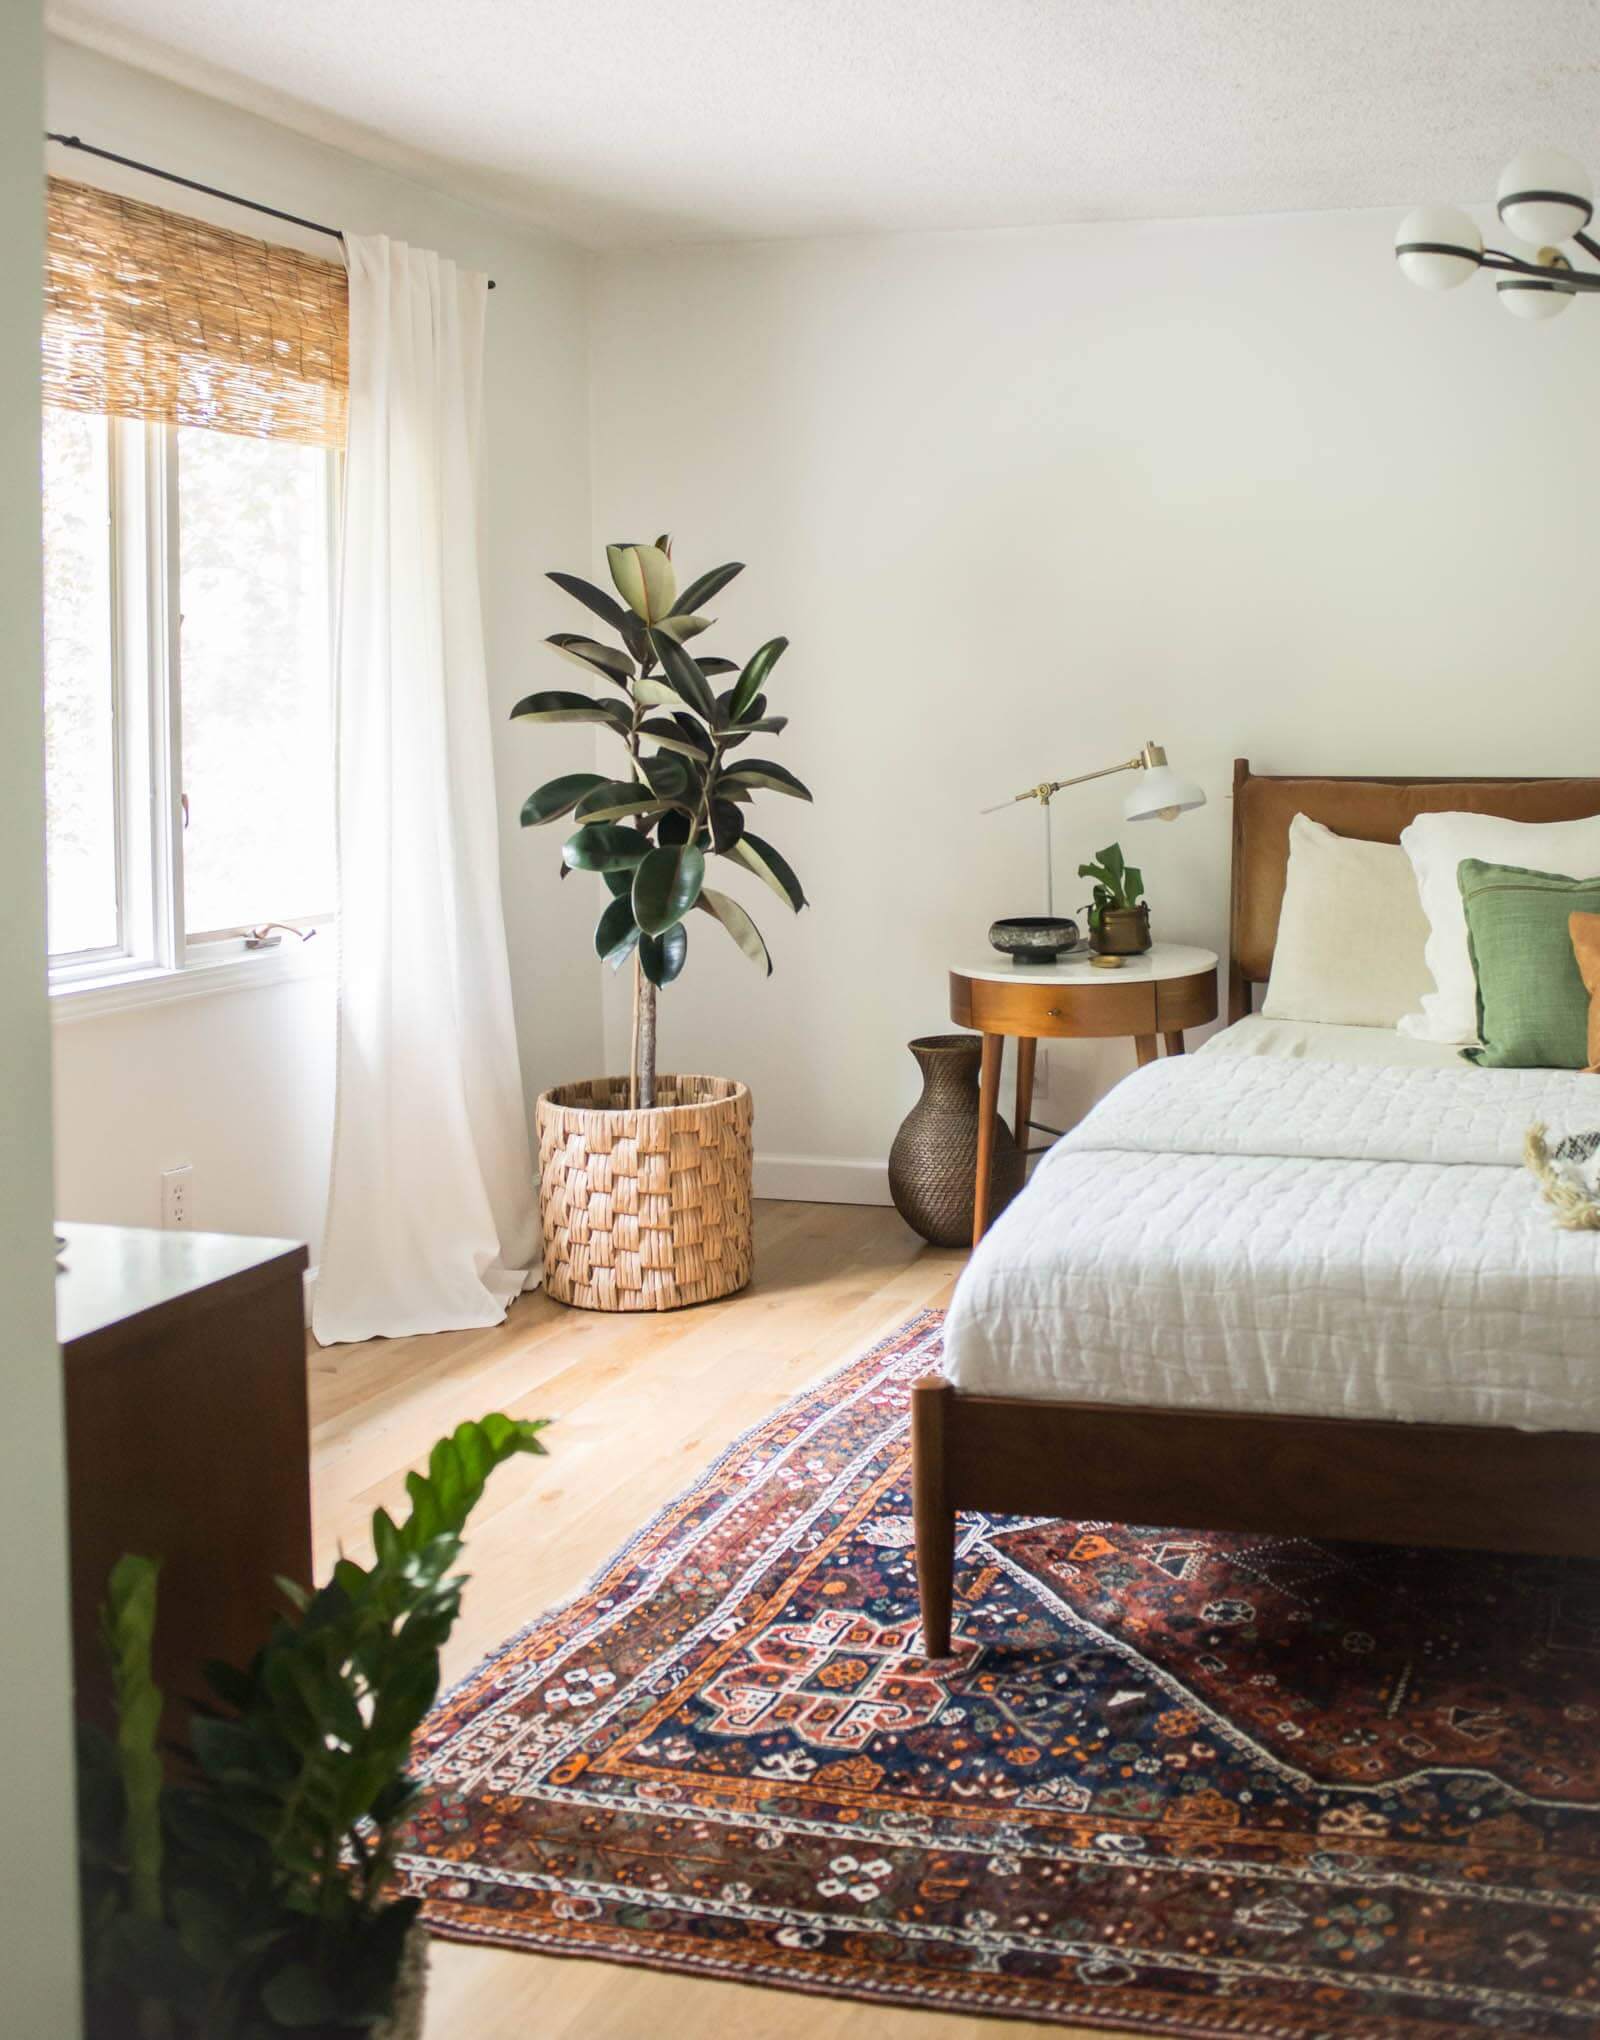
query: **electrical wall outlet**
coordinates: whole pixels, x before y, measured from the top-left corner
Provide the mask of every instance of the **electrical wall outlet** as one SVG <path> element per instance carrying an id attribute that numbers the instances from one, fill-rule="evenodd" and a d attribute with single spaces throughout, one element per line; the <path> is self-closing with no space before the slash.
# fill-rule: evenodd
<path id="1" fill-rule="evenodd" d="M 192 1223 L 193 1166 L 187 1164 L 161 1172 L 161 1229 L 189 1229 Z"/>

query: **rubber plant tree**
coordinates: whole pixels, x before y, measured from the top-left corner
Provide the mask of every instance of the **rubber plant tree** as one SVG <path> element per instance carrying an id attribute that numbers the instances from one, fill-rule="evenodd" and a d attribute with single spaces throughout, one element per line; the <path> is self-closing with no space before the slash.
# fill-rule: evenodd
<path id="1" fill-rule="evenodd" d="M 575 826 L 563 845 L 563 870 L 599 873 L 607 890 L 593 938 L 597 954 L 615 970 L 631 960 L 634 986 L 629 1103 L 649 1108 L 655 1099 L 656 992 L 677 979 L 686 964 L 689 914 L 699 912 L 721 927 L 751 961 L 770 976 L 771 954 L 752 917 L 735 898 L 706 882 L 711 859 L 720 859 L 761 879 L 795 913 L 807 904 L 800 882 L 780 852 L 748 826 L 748 810 L 761 792 L 810 801 L 810 791 L 782 765 L 743 751 L 753 737 L 780 735 L 788 718 L 768 713 L 767 686 L 788 639 L 771 637 L 743 662 L 686 649 L 713 623 L 702 611 L 744 568 L 737 562 L 717 566 L 679 590 L 668 535 L 651 544 L 624 543 L 605 548 L 615 595 L 577 576 L 555 571 L 548 577 L 616 634 L 616 645 L 585 634 L 558 632 L 544 641 L 598 683 L 599 692 L 537 691 L 517 704 L 512 717 L 533 722 L 595 724 L 613 733 L 626 755 L 619 773 L 574 772 L 549 780 L 529 796 L 521 812 L 523 826 L 542 826 L 570 817 Z"/>

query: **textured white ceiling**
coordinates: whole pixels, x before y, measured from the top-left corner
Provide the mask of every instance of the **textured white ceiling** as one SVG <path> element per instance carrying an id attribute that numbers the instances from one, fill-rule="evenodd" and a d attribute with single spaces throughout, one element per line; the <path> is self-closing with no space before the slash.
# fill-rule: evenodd
<path id="1" fill-rule="evenodd" d="M 1562 145 L 1600 169 L 1600 11 L 1595 0 L 559 0 L 69 0 L 51 16 L 62 32 L 320 135 L 377 153 L 592 245 L 1308 209 L 1485 199 L 1503 162 L 1526 141 Z"/>

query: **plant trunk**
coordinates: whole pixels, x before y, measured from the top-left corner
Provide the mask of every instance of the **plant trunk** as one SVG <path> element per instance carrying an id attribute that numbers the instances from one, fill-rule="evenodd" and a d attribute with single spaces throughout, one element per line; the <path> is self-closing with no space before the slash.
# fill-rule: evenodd
<path id="1" fill-rule="evenodd" d="M 655 1104 L 657 989 L 639 969 L 636 957 L 637 991 L 634 1048 L 634 1061 L 637 1073 L 637 1101 L 640 1109 L 651 1109 Z"/>

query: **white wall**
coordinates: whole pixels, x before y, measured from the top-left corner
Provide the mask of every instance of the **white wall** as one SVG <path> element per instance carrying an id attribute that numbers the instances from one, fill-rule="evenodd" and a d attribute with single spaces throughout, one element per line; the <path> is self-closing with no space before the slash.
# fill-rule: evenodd
<path id="1" fill-rule="evenodd" d="M 549 842 L 532 843 L 517 829 L 517 810 L 551 754 L 557 771 L 589 761 L 584 734 L 561 731 L 534 762 L 526 731 L 507 724 L 504 714 L 543 669 L 537 639 L 561 624 L 562 598 L 541 579 L 543 568 L 582 562 L 589 534 L 583 258 L 572 248 L 245 113 L 61 41 L 48 54 L 49 126 L 304 216 L 433 247 L 492 275 L 485 392 L 492 453 L 486 471 L 483 569 L 507 919 L 527 1093 L 596 1062 L 600 996 L 585 962 L 588 918 L 572 887 L 559 890 Z M 70 1022 L 57 1028 L 57 1161 L 62 1214 L 79 1219 L 155 1224 L 160 1170 L 185 1160 L 194 1163 L 194 1222 L 200 1227 L 288 1235 L 319 1244 L 331 1127 L 335 998 L 328 978 Z M 252 230 L 252 216 L 55 148 L 49 169 Z M 327 254 L 329 241 L 264 222 L 261 229 Z"/>
<path id="2" fill-rule="evenodd" d="M 1144 869 L 1160 936 L 1223 944 L 1232 757 L 1244 753 L 1263 769 L 1466 773 L 1596 769 L 1600 735 L 1591 611 L 1600 418 L 1593 400 L 1594 323 L 1581 304 L 1550 328 L 1519 326 L 1481 283 L 1451 298 L 1425 297 L 1393 273 L 1390 217 L 1371 213 L 666 250 L 598 265 L 593 338 L 595 541 L 674 528 L 685 565 L 742 557 L 750 568 L 716 605 L 726 626 L 706 646 L 743 652 L 777 629 L 793 638 L 771 697 L 794 721 L 773 750 L 814 787 L 815 809 L 766 796 L 756 826 L 790 855 L 815 904 L 797 923 L 754 880 L 734 879 L 772 944 L 778 973 L 768 985 L 698 916 L 686 976 L 664 1002 L 665 1065 L 739 1073 L 756 1087 L 758 1152 L 820 1160 L 881 1157 L 917 1086 L 905 1039 L 946 1026 L 946 964 L 982 954 L 991 917 L 1041 909 L 1037 810 L 979 819 L 977 809 L 1037 780 L 1109 763 L 1152 736 L 1207 787 L 1212 805 L 1173 824 L 1121 828 L 1118 780 L 1057 801 L 1059 904 L 1087 897 L 1076 864 L 1117 835 Z M 1124 1046 L 1052 1046 L 1051 1107 L 1071 1114 L 1132 1060 Z M 766 1170 L 767 1187 L 874 1181 L 871 1170 Z M 626 1015 L 610 1011 L 614 1066 Z"/>
<path id="3" fill-rule="evenodd" d="M 55 1340 L 51 1224 L 50 1036 L 44 985 L 43 742 L 39 689 L 40 545 L 38 423 L 38 360 L 41 197 L 36 143 L 42 95 L 39 10 L 30 0 L 9 10 L 0 80 L 0 257 L 8 282 L 0 298 L 0 662 L 7 680 L 0 692 L 0 1130 L 0 1309 L 6 1327 L 0 1362 L 0 1747 L 4 1762 L 5 1846 L 0 1853 L 0 1960 L 6 2032 L 67 2040 L 78 2028 L 61 1375 Z"/>

